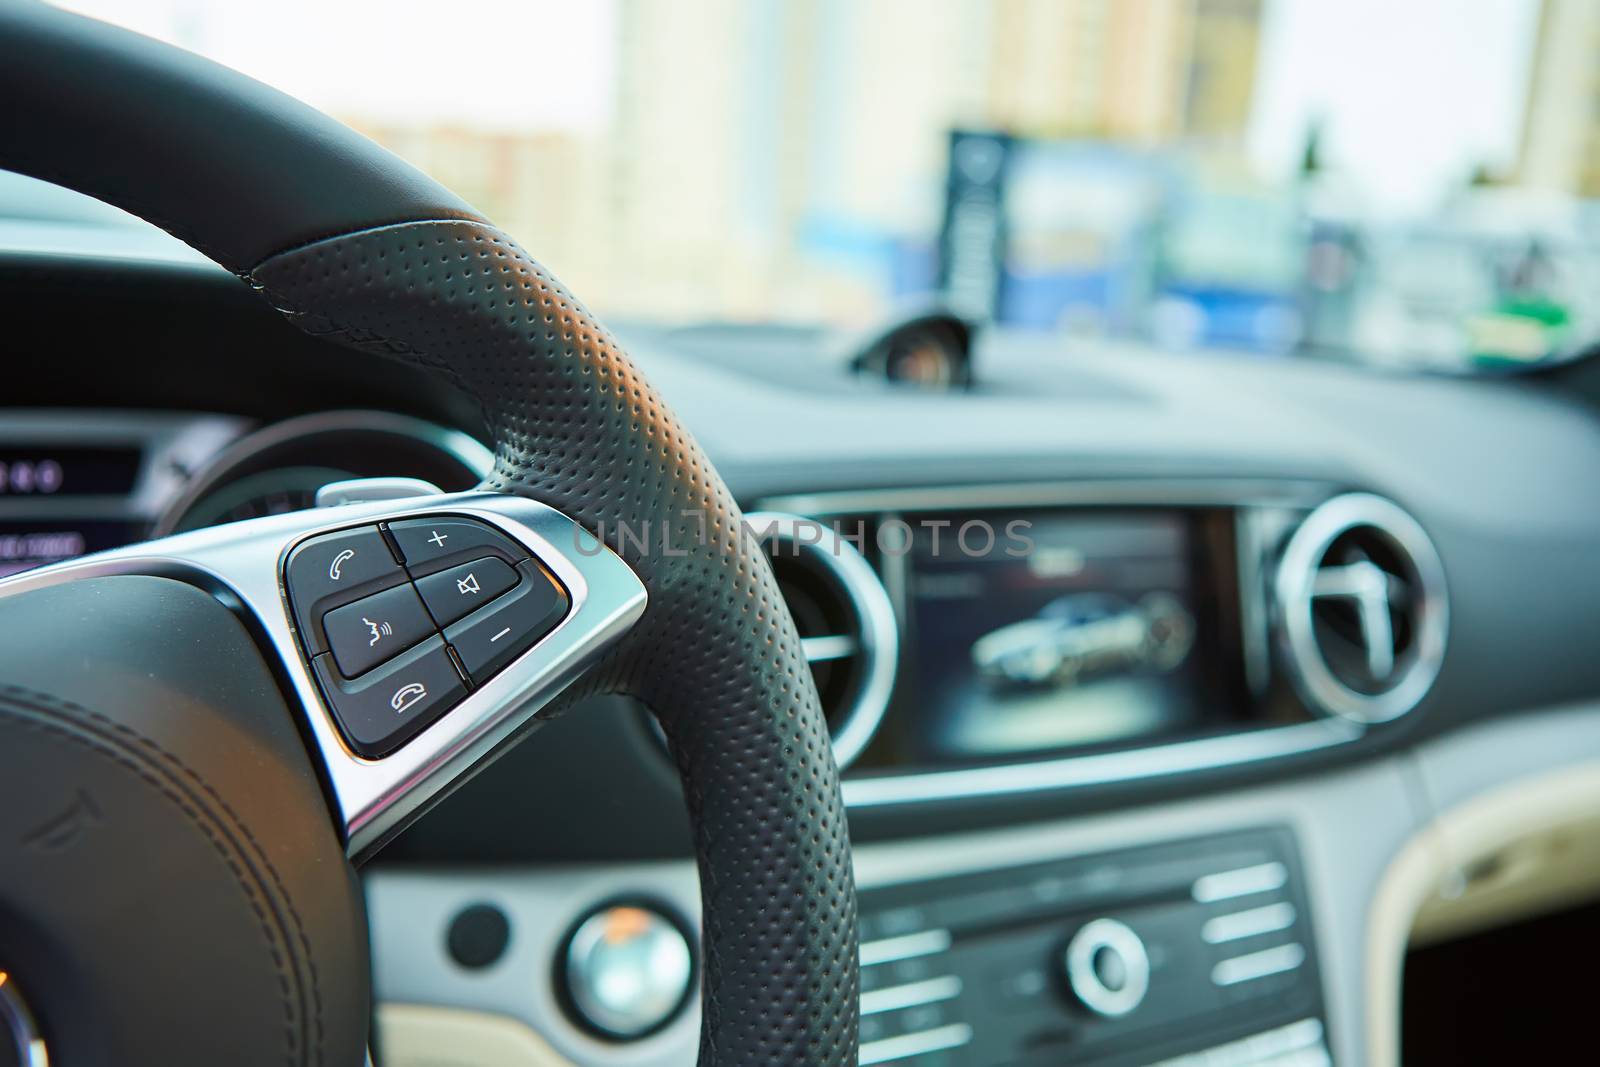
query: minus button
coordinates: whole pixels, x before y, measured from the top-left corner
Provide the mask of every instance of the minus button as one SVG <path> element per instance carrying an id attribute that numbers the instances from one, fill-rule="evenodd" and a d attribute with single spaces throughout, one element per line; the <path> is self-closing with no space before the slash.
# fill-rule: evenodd
<path id="1" fill-rule="evenodd" d="M 444 631 L 446 639 L 455 649 L 472 683 L 480 685 L 536 644 L 559 625 L 571 605 L 564 591 L 535 563 L 529 561 L 517 566 L 519 580 L 496 600 L 484 605 Z"/>

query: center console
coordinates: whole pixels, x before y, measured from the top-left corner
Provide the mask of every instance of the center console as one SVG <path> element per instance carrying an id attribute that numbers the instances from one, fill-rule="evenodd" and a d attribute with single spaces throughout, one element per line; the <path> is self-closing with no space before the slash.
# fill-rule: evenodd
<path id="1" fill-rule="evenodd" d="M 1285 828 L 1267 828 L 868 890 L 862 894 L 862 1064 L 979 1065 L 986 1067 L 1042 1067 L 1061 1064 L 1325 1065 L 1330 1063 L 1309 904 L 1293 839 Z"/>

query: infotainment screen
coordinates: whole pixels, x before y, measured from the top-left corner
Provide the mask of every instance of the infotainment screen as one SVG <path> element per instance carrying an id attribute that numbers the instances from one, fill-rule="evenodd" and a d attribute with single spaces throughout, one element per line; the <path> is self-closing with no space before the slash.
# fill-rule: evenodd
<path id="1" fill-rule="evenodd" d="M 1237 694 L 1236 604 L 1225 514 L 1205 511 L 1084 509 L 1029 514 L 912 520 L 907 581 L 911 718 L 917 723 L 902 740 L 916 763 L 962 761 L 1109 744 L 1198 729 Z"/>

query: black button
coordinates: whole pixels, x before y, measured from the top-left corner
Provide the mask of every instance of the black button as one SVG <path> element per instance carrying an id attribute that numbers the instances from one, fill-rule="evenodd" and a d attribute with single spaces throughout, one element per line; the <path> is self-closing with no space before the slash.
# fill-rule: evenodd
<path id="1" fill-rule="evenodd" d="M 447 936 L 447 945 L 452 958 L 464 968 L 479 969 L 489 966 L 501 957 L 509 943 L 510 933 L 509 921 L 500 909 L 490 904 L 476 904 L 467 907 L 457 914 L 450 924 Z"/>
<path id="2" fill-rule="evenodd" d="M 338 667 L 345 677 L 352 678 L 389 659 L 435 632 L 435 627 L 412 585 L 407 583 L 341 607 L 324 615 L 323 626 Z"/>
<path id="3" fill-rule="evenodd" d="M 326 612 L 345 603 L 404 581 L 406 576 L 377 527 L 368 526 L 318 537 L 301 544 L 291 553 L 285 568 L 286 587 L 295 612 L 297 625 L 308 650 L 314 653 L 327 650 L 326 639 L 318 623 Z"/>
<path id="4" fill-rule="evenodd" d="M 490 556 L 498 557 L 512 564 L 529 557 L 527 550 L 501 533 L 478 521 L 453 517 L 402 520 L 390 523 L 388 529 L 413 577 L 434 573 L 451 565 Z"/>
<path id="5" fill-rule="evenodd" d="M 466 689 L 441 638 L 434 637 L 357 681 L 345 682 L 340 676 L 331 654 L 318 655 L 313 662 L 320 682 L 351 749 L 364 757 L 375 758 L 392 752 L 465 696 Z"/>
<path id="6" fill-rule="evenodd" d="M 433 617 L 443 627 L 477 609 L 517 584 L 517 575 L 508 564 L 497 558 L 483 558 L 417 580 L 416 586 Z"/>
<path id="7" fill-rule="evenodd" d="M 481 684 L 549 632 L 561 621 L 568 609 L 568 599 L 564 591 L 530 560 L 518 566 L 521 581 L 517 588 L 494 603 L 447 629 L 445 633 L 474 683 Z"/>

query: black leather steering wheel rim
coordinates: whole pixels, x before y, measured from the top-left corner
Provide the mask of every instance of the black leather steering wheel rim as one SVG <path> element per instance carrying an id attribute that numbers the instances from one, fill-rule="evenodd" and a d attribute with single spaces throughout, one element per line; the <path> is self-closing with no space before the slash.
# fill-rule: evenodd
<path id="1" fill-rule="evenodd" d="M 848 832 L 827 730 L 797 634 L 764 557 L 745 542 L 739 509 L 704 454 L 604 328 L 517 244 L 432 181 L 330 119 L 242 76 L 167 46 L 33 3 L 0 5 L 0 96 L 29 103 L 0 113 L 0 165 L 89 193 L 158 224 L 254 285 L 304 329 L 346 345 L 378 351 L 434 370 L 477 399 L 494 440 L 496 467 L 486 487 L 536 498 L 576 519 L 622 555 L 646 584 L 650 607 L 633 632 L 568 694 L 622 691 L 650 705 L 663 726 L 686 788 L 702 885 L 704 1013 L 701 1064 L 854 1065 L 857 1052 L 857 931 Z"/>

